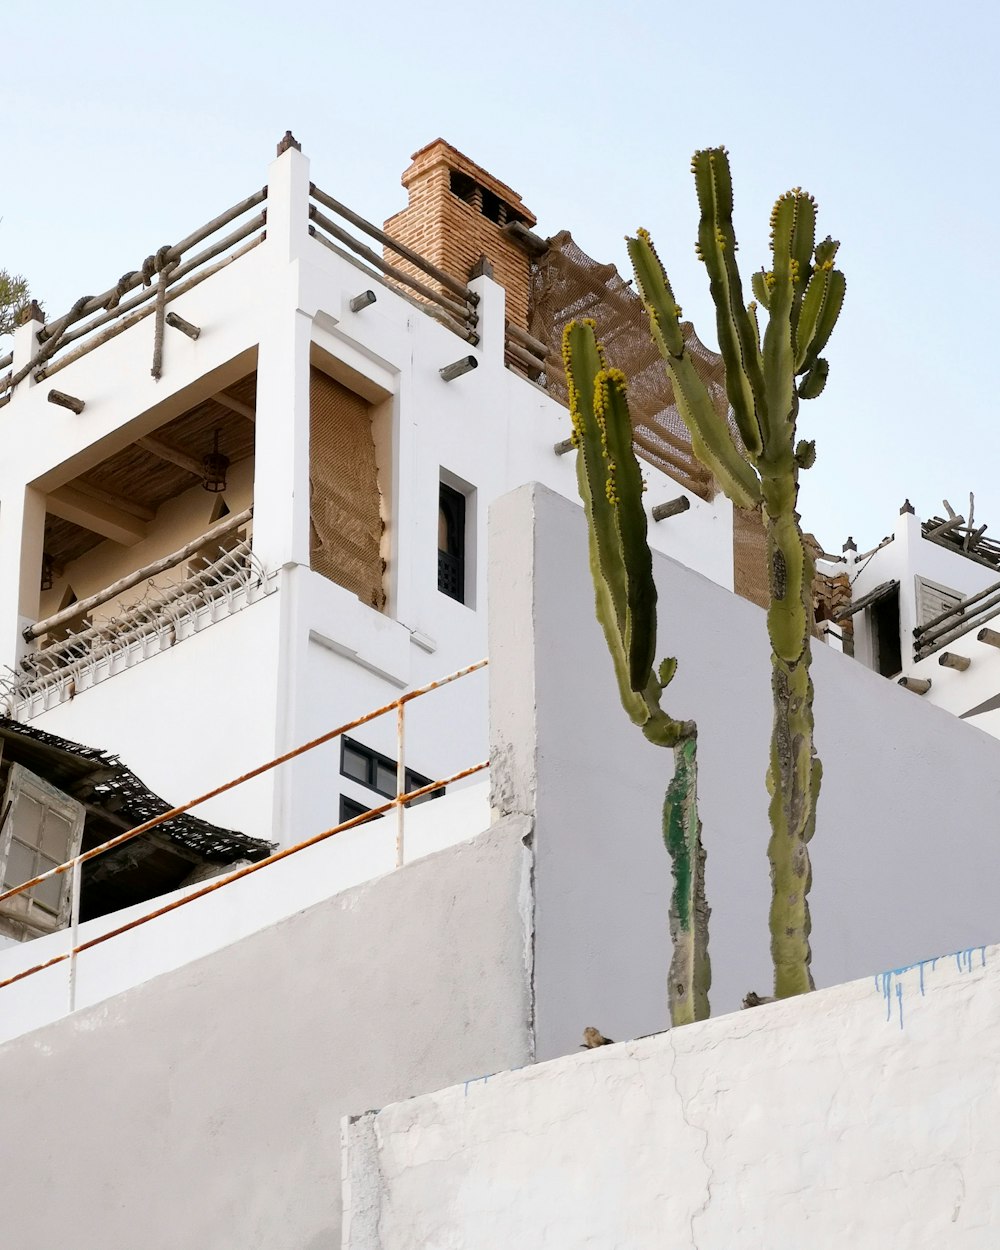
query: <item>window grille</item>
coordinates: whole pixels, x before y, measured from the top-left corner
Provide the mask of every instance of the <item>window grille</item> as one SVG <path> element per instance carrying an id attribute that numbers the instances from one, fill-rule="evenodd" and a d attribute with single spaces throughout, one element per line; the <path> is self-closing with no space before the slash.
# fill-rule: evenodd
<path id="1" fill-rule="evenodd" d="M 465 495 L 441 482 L 439 498 L 438 563 L 438 590 L 461 603 L 465 603 L 465 554 L 466 504 Z"/>

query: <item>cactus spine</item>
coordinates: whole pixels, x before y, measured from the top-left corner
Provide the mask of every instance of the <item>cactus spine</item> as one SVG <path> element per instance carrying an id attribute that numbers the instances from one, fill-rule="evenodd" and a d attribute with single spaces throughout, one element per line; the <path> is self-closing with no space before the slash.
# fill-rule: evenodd
<path id="1" fill-rule="evenodd" d="M 572 323 L 566 328 L 563 343 L 579 488 L 588 520 L 590 563 L 595 588 L 596 612 L 611 654 L 621 700 L 628 715 L 651 742 L 674 750 L 674 773 L 663 804 L 662 833 L 672 861 L 673 883 L 669 920 L 672 946 L 668 999 L 673 1026 L 708 1017 L 711 970 L 707 951 L 709 910 L 704 895 L 704 853 L 697 807 L 697 741 L 695 724 L 674 720 L 662 709 L 659 698 L 676 670 L 676 660 L 667 658 L 655 669 L 657 597 L 648 542 L 641 473 L 632 448 L 632 424 L 628 409 L 624 375 L 607 366 L 590 323 Z"/>
<path id="2" fill-rule="evenodd" d="M 844 276 L 834 265 L 839 244 L 829 238 L 815 244 L 816 203 L 798 188 L 779 197 L 771 214 L 772 269 L 752 275 L 756 301 L 745 306 L 732 221 L 733 193 L 726 149 L 696 151 L 692 164 L 700 210 L 697 252 L 708 270 L 729 399 L 740 440 L 719 417 L 686 352 L 677 304 L 666 274 L 645 230 L 627 243 L 652 333 L 672 380 L 678 408 L 689 429 L 695 453 L 738 508 L 763 507 L 770 578 L 768 629 L 772 650 L 773 727 L 767 785 L 770 796 L 772 904 L 769 918 L 776 997 L 787 997 L 814 988 L 810 965 L 808 894 L 812 879 L 807 845 L 813 834 L 822 771 L 813 742 L 813 688 L 809 672 L 814 561 L 803 539 L 797 507 L 799 473 L 815 461 L 815 444 L 795 441 L 799 401 L 820 395 L 829 369 L 821 356 L 839 315 L 845 292 Z M 758 302 L 769 315 L 762 340 L 757 321 Z"/>

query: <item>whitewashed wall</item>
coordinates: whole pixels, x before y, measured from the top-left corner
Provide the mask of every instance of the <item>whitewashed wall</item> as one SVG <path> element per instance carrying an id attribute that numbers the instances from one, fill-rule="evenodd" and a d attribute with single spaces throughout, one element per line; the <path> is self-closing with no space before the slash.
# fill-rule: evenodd
<path id="1" fill-rule="evenodd" d="M 344 1250 L 426 1250 L 430 1247 L 571 1247 L 575 1250 L 727 1250 L 762 1247 L 775 1250 L 995 1249 L 1000 1215 L 997 1176 L 1000 1160 L 1000 949 L 969 950 L 808 996 L 463 1084 L 373 1112 L 345 1125 Z"/>
<path id="2" fill-rule="evenodd" d="M 534 995 L 537 1055 L 544 1060 L 575 1049 L 584 1025 L 594 1022 L 616 1037 L 634 1037 L 665 1028 L 670 864 L 661 839 L 661 807 L 673 765 L 670 753 L 649 744 L 622 711 L 604 638 L 596 621 L 582 509 L 539 486 L 521 488 L 493 508 L 492 595 L 503 607 L 490 622 L 493 806 L 532 815 L 535 841 Z M 822 987 L 935 952 L 994 940 L 998 932 L 996 883 L 1000 880 L 1000 742 L 826 647 L 814 647 L 816 742 L 824 770 L 812 855 L 813 972 Z M 678 672 L 664 699 L 672 716 L 695 719 L 699 727 L 699 785 L 710 918 L 714 1012 L 734 1011 L 748 990 L 770 992 L 768 801 L 764 783 L 771 730 L 770 653 L 764 612 L 664 556 L 655 556 L 660 629 L 657 656 L 677 656 Z"/>
<path id="3" fill-rule="evenodd" d="M 529 869 L 522 822 L 512 821 L 479 838 L 338 895 L 228 947 L 0 1047 L 0 1095 L 6 1134 L 0 1177 L 3 1244 L 25 1250 L 72 1246 L 77 1250 L 336 1250 L 340 1243 L 339 1122 L 352 1108 L 380 1106 L 410 1094 L 530 1061 L 529 1004 L 525 988 L 525 880 Z"/>

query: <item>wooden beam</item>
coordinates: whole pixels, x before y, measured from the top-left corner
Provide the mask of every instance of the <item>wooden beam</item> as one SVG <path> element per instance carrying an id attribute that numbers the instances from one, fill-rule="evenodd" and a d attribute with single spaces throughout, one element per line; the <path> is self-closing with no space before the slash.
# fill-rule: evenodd
<path id="1" fill-rule="evenodd" d="M 203 468 L 201 462 L 170 446 L 152 437 L 144 437 L 136 440 L 136 445 L 161 459 L 184 469 L 199 479 L 203 478 Z"/>
<path id="2" fill-rule="evenodd" d="M 82 479 L 77 479 L 68 484 L 74 489 L 90 498 L 102 502 L 145 521 L 152 521 L 156 514 L 155 510 L 118 494 L 93 485 Z"/>
<path id="3" fill-rule="evenodd" d="M 135 516 L 109 504 L 92 498 L 70 486 L 62 486 L 48 495 L 46 501 L 47 511 L 53 515 L 81 526 L 101 536 L 112 540 L 124 546 L 131 546 L 141 541 L 147 536 L 148 528 L 146 523 Z"/>
<path id="4" fill-rule="evenodd" d="M 899 587 L 899 579 L 893 579 L 878 586 L 849 605 L 840 609 L 833 613 L 833 622 L 840 622 L 852 616 L 890 594 Z"/>
<path id="5" fill-rule="evenodd" d="M 240 513 L 227 516 L 224 520 L 178 550 L 158 560 L 123 577 L 104 589 L 82 600 L 75 602 L 65 609 L 24 629 L 22 635 L 26 641 L 30 641 L 78 616 L 88 613 L 143 581 L 179 564 L 215 540 L 248 522 L 253 517 L 253 505 Z"/>
<path id="6" fill-rule="evenodd" d="M 224 407 L 244 417 L 251 422 L 255 422 L 256 416 L 254 408 L 232 397 L 223 391 L 211 396 L 214 401 Z"/>

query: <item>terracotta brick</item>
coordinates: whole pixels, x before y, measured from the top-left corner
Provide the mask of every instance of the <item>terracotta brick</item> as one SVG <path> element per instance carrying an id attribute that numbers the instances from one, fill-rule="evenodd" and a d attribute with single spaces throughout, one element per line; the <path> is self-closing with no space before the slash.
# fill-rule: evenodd
<path id="1" fill-rule="evenodd" d="M 500 199 L 511 217 L 531 227 L 537 220 L 513 190 L 440 138 L 415 153 L 401 180 L 409 195 L 409 206 L 385 221 L 385 231 L 464 284 L 480 256 L 485 254 L 493 267 L 495 280 L 505 288 L 507 320 L 527 330 L 528 324 L 530 277 L 530 258 L 503 232 L 501 225 L 484 215 L 480 207 L 483 189 Z M 475 184 L 474 203 L 468 203 L 451 191 L 451 175 L 453 171 L 466 176 Z M 383 251 L 387 259 L 425 284 L 450 294 L 388 248 Z"/>

